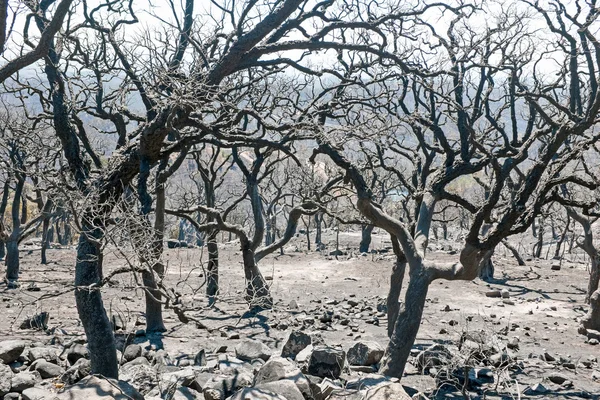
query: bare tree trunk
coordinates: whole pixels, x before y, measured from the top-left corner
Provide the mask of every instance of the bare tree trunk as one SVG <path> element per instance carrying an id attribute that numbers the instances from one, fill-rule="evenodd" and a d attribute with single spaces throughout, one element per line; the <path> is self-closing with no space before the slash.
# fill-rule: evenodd
<path id="1" fill-rule="evenodd" d="M 565 226 L 561 234 L 560 238 L 558 242 L 555 250 L 554 259 L 560 259 L 560 253 L 562 246 L 564 243 L 567 237 L 570 223 L 570 216 L 571 215 L 567 214 L 567 220 L 565 224 Z"/>
<path id="2" fill-rule="evenodd" d="M 50 219 L 49 217 L 45 217 L 42 224 L 42 236 L 41 259 L 41 264 L 47 264 L 47 255 L 46 253 L 49 246 L 49 235 Z"/>
<path id="3" fill-rule="evenodd" d="M 273 304 L 273 300 L 268 286 L 265 280 L 257 266 L 255 260 L 255 253 L 250 247 L 249 243 L 244 243 L 242 246 L 242 251 L 244 266 L 244 270 L 246 282 L 246 300 L 249 304 L 251 308 L 266 309 L 272 308 Z"/>
<path id="4" fill-rule="evenodd" d="M 519 266 L 524 266 L 525 262 L 519 253 L 517 249 L 508 242 L 508 240 L 503 240 L 502 242 L 505 247 L 510 251 L 517 261 Z"/>
<path id="5" fill-rule="evenodd" d="M 591 264 L 590 277 L 588 283 L 588 288 L 587 292 L 586 301 L 591 304 L 591 299 L 594 293 L 598 291 L 600 283 L 600 254 L 597 253 L 590 257 L 591 259 Z"/>
<path id="6" fill-rule="evenodd" d="M 0 241 L 0 261 L 2 261 L 5 259 L 6 253 L 6 249 L 5 242 L 1 240 Z"/>
<path id="7" fill-rule="evenodd" d="M 79 240 L 76 265 L 75 282 L 76 287 L 75 296 L 78 313 L 86 334 L 91 364 L 91 374 L 100 374 L 109 378 L 118 378 L 118 363 L 115 342 L 111 324 L 105 310 L 99 288 L 92 288 L 101 282 L 102 272 L 102 252 L 100 242 L 103 236 L 101 228 L 91 226 L 88 220 L 84 219 L 84 225 Z"/>
<path id="8" fill-rule="evenodd" d="M 400 305 L 399 300 L 407 263 L 403 253 L 398 255 L 396 261 L 393 266 L 390 281 L 390 287 L 387 299 L 387 318 L 388 324 L 387 329 L 388 337 L 391 338 L 394 330 L 400 309 Z"/>
<path id="9" fill-rule="evenodd" d="M 589 299 L 590 309 L 587 314 L 582 321 L 583 328 L 587 329 L 600 331 L 600 290 L 598 289 L 593 292 Z"/>
<path id="10" fill-rule="evenodd" d="M 219 293 L 219 256 L 217 238 L 218 231 L 214 230 L 208 235 L 207 240 L 208 257 L 207 278 L 207 287 L 206 292 L 209 301 L 209 305 L 213 305 L 215 303 Z"/>
<path id="11" fill-rule="evenodd" d="M 495 268 L 492 259 L 493 253 L 494 255 L 494 250 L 490 250 L 485 256 L 479 273 L 479 278 L 485 282 L 489 282 L 493 281 L 494 277 Z"/>
<path id="12" fill-rule="evenodd" d="M 158 289 L 157 278 L 162 280 L 164 276 L 164 265 L 161 260 L 163 250 L 163 246 L 165 223 L 165 188 L 164 183 L 157 183 L 156 190 L 155 217 L 155 222 L 154 229 L 151 236 L 153 242 L 152 245 L 151 258 L 148 260 L 151 264 L 151 270 L 142 272 L 142 279 L 146 290 L 145 294 L 146 314 L 146 330 L 148 333 L 161 332 L 167 331 L 163 319 L 162 312 L 161 291 Z"/>
<path id="13" fill-rule="evenodd" d="M 321 212 L 317 212 L 314 216 L 315 226 L 315 240 L 316 250 L 320 252 L 323 248 L 322 239 L 322 226 L 323 216 Z"/>
<path id="14" fill-rule="evenodd" d="M 307 250 L 310 251 L 311 251 L 310 229 L 310 216 L 308 219 L 308 223 L 304 221 L 304 218 L 302 218 L 304 223 L 305 223 L 305 229 L 306 227 L 305 233 L 307 241 Z"/>
<path id="15" fill-rule="evenodd" d="M 543 221 L 539 227 L 538 226 L 537 232 L 538 232 L 536 245 L 535 243 L 534 248 L 534 249 L 533 253 L 534 257 L 539 259 L 541 257 L 543 245 L 544 230 Z"/>
<path id="16" fill-rule="evenodd" d="M 370 224 L 365 224 L 361 226 L 361 241 L 359 247 L 359 252 L 362 253 L 368 253 L 372 238 L 372 232 L 374 228 L 374 225 Z"/>
<path id="17" fill-rule="evenodd" d="M 8 283 L 15 287 L 19 277 L 20 263 L 19 259 L 19 255 L 18 238 L 11 235 L 9 239 L 6 243 L 6 248 L 7 252 L 5 261 L 6 265 L 6 279 Z"/>
<path id="18" fill-rule="evenodd" d="M 413 344 L 416 338 L 420 326 L 427 295 L 430 280 L 424 268 L 414 268 L 411 266 L 410 278 L 404 301 L 400 306 L 399 311 L 389 343 L 382 360 L 379 372 L 384 375 L 401 378 Z"/>

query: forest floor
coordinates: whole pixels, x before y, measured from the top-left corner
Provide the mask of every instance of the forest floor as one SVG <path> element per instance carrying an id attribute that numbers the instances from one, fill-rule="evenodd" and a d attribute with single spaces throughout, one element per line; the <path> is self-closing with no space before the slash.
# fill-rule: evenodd
<path id="1" fill-rule="evenodd" d="M 205 349 L 209 353 L 223 344 L 232 349 L 240 339 L 251 338 L 262 341 L 273 349 L 280 349 L 291 328 L 319 331 L 327 345 L 341 344 L 346 351 L 357 340 L 375 341 L 386 347 L 386 316 L 376 308 L 385 302 L 393 257 L 392 252 L 363 255 L 357 253 L 360 232 L 340 232 L 340 250 L 347 254 L 336 257 L 323 253 L 306 251 L 306 237 L 298 236 L 287 246 L 285 255 L 272 255 L 262 260 L 260 267 L 270 284 L 275 303 L 273 310 L 250 314 L 243 299 L 243 270 L 237 242 L 220 244 L 220 273 L 221 297 L 215 308 L 208 308 L 204 293 L 203 263 L 208 258 L 204 248 L 165 249 L 167 284 L 181 294 L 184 306 L 197 309 L 189 313 L 210 328 L 210 332 L 193 324 L 182 324 L 171 311 L 164 312 L 168 330 L 160 340 L 173 359 Z M 585 336 L 578 334 L 578 320 L 588 309 L 584 301 L 588 275 L 584 258 L 574 261 L 562 260 L 560 270 L 552 270 L 553 260 L 528 260 L 525 266 L 518 266 L 507 250 L 499 249 L 494 257 L 496 282 L 488 283 L 479 280 L 464 282 L 435 281 L 430 288 L 421 328 L 415 346 L 415 353 L 435 343 L 442 343 L 455 351 L 464 335 L 479 335 L 486 344 L 510 344 L 512 359 L 506 367 L 493 368 L 494 382 L 471 392 L 483 398 L 597 398 L 600 393 L 600 367 L 595 357 L 600 357 L 600 345 L 591 345 Z M 0 284 L 0 340 L 16 338 L 45 342 L 54 336 L 63 336 L 63 340 L 84 335 L 78 318 L 72 289 L 75 258 L 75 247 L 48 250 L 49 265 L 40 265 L 38 248 L 24 246 L 21 255 L 21 289 L 11 290 Z M 103 289 L 105 306 L 109 314 L 119 315 L 127 325 L 124 331 L 133 332 L 144 327 L 144 296 L 130 274 L 116 276 L 115 283 Z M 436 367 L 425 374 L 409 363 L 401 382 L 409 393 L 422 392 L 432 398 L 462 398 L 461 391 L 447 386 L 436 390 Z M 458 260 L 458 243 L 451 241 L 432 241 L 428 257 L 442 261 Z M 50 313 L 47 332 L 18 329 L 23 319 L 43 311 Z M 108 249 L 104 264 L 105 273 L 127 264 L 123 256 L 128 250 Z M 374 233 L 371 249 L 384 249 L 390 245 L 387 236 Z M 494 298 L 485 296 L 491 289 L 508 290 L 509 298 Z M 325 324 L 318 319 L 327 310 L 334 310 L 334 320 Z M 568 381 L 560 385 L 548 379 L 558 374 Z M 330 230 L 326 235 L 332 249 L 335 235 Z M 346 317 L 350 321 L 346 326 L 341 323 Z"/>

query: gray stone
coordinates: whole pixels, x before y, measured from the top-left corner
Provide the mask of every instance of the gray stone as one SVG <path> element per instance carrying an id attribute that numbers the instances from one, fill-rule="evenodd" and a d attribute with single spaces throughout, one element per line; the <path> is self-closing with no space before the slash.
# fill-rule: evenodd
<path id="1" fill-rule="evenodd" d="M 67 359 L 71 365 L 74 365 L 77 361 L 78 360 L 82 358 L 89 358 L 88 354 L 88 350 L 86 346 L 79 344 L 76 343 L 71 346 L 67 352 Z"/>
<path id="2" fill-rule="evenodd" d="M 364 396 L 362 400 L 411 400 L 411 398 L 406 392 L 403 387 L 400 383 L 386 383 L 370 388 Z"/>
<path id="3" fill-rule="evenodd" d="M 569 380 L 566 376 L 558 373 L 552 373 L 547 377 L 549 381 L 550 381 L 556 384 L 561 385 L 565 382 Z"/>
<path id="4" fill-rule="evenodd" d="M 252 386 L 253 380 L 253 376 L 248 373 L 237 374 L 239 375 L 227 376 L 216 376 L 206 383 L 204 390 L 205 393 L 207 389 L 215 389 L 219 391 L 223 394 L 223 397 L 231 396 L 238 390 L 248 387 Z"/>
<path id="5" fill-rule="evenodd" d="M 55 395 L 48 391 L 40 388 L 32 387 L 34 388 L 29 388 L 24 390 L 21 395 L 23 400 L 49 400 L 58 399 Z"/>
<path id="6" fill-rule="evenodd" d="M 12 392 L 6 394 L 3 399 L 6 400 L 22 400 L 21 394 L 20 393 Z"/>
<path id="7" fill-rule="evenodd" d="M 125 348 L 125 350 L 123 353 L 123 358 L 128 362 L 142 356 L 142 348 L 140 345 L 136 344 L 131 344 Z"/>
<path id="8" fill-rule="evenodd" d="M 157 385 L 157 370 L 150 366 L 141 364 L 128 366 L 127 364 L 122 366 L 119 372 L 119 376 L 121 380 L 126 382 L 137 388 L 142 394 L 146 394 Z"/>
<path id="9" fill-rule="evenodd" d="M 343 350 L 325 346 L 317 346 L 313 348 L 308 364 L 308 373 L 312 375 L 337 379 L 340 375 L 345 363 L 345 353 Z"/>
<path id="10" fill-rule="evenodd" d="M 292 381 L 288 380 L 281 380 L 277 381 L 264 383 L 259 384 L 254 387 L 256 389 L 269 391 L 277 394 L 282 396 L 288 400 L 304 400 L 303 394 L 296 385 Z"/>
<path id="11" fill-rule="evenodd" d="M 281 356 L 288 358 L 295 359 L 298 354 L 304 349 L 312 343 L 311 337 L 307 334 L 302 331 L 298 330 L 293 330 L 290 334 L 287 340 L 282 349 Z"/>
<path id="12" fill-rule="evenodd" d="M 21 354 L 26 346 L 26 342 L 19 340 L 9 340 L 0 342 L 0 360 L 5 364 L 9 364 L 18 359 Z"/>
<path id="13" fill-rule="evenodd" d="M 206 354 L 204 349 L 202 349 L 198 351 L 194 358 L 194 365 L 199 366 L 206 366 L 207 364 Z"/>
<path id="14" fill-rule="evenodd" d="M 67 369 L 67 370 L 63 376 L 64 381 L 69 384 L 73 384 L 79 381 L 90 374 L 91 370 L 91 363 L 88 359 L 82 358 L 77 360 L 74 365 Z"/>
<path id="15" fill-rule="evenodd" d="M 35 372 L 21 372 L 21 373 L 14 375 L 11 380 L 11 391 L 16 392 L 21 392 L 26 389 L 33 387 L 37 382 L 41 380 L 39 373 Z"/>
<path id="16" fill-rule="evenodd" d="M 255 383 L 256 385 L 264 383 L 273 382 L 281 380 L 290 380 L 296 385 L 305 398 L 312 398 L 312 393 L 310 387 L 310 383 L 297 366 L 292 362 L 285 358 L 279 357 L 273 357 L 260 368 L 255 377 Z"/>
<path id="17" fill-rule="evenodd" d="M 90 400 L 107 400 L 111 399 L 120 400 L 144 400 L 144 397 L 132 386 L 126 382 L 110 379 L 105 379 L 94 376 L 88 376 L 83 379 L 73 386 L 68 388 L 58 396 L 58 400 L 77 400 L 81 399 Z"/>
<path id="18" fill-rule="evenodd" d="M 250 361 L 256 359 L 261 359 L 267 361 L 270 357 L 272 353 L 270 348 L 261 342 L 253 340 L 244 340 L 235 347 L 235 351 L 236 357 L 242 360 L 246 361 Z"/>
<path id="19" fill-rule="evenodd" d="M 43 379 L 53 378 L 61 375 L 66 371 L 58 365 L 49 362 L 44 359 L 38 359 L 33 365 L 34 369 L 38 372 Z"/>
<path id="20" fill-rule="evenodd" d="M 365 366 L 370 366 L 376 364 L 380 361 L 384 354 L 384 350 L 378 343 L 374 342 L 357 342 L 348 350 L 347 355 L 348 362 L 350 365 Z"/>
<path id="21" fill-rule="evenodd" d="M 4 364 L 0 364 L 0 398 L 10 392 L 11 388 L 11 380 L 14 375 L 10 367 Z"/>
<path id="22" fill-rule="evenodd" d="M 251 388 L 245 388 L 240 391 L 236 393 L 231 397 L 227 400 L 289 400 L 284 397 L 276 393 L 269 391 L 265 389 Z M 205 394 L 205 400 L 206 398 L 206 392 Z"/>
<path id="23" fill-rule="evenodd" d="M 33 347 L 29 349 L 28 354 L 29 361 L 33 362 L 37 360 L 45 360 L 52 363 L 57 363 L 59 360 L 59 352 L 57 348 L 51 347 Z"/>
<path id="24" fill-rule="evenodd" d="M 537 383 L 527 388 L 523 393 L 526 395 L 535 395 L 544 394 L 548 392 L 548 389 L 540 383 Z"/>
<path id="25" fill-rule="evenodd" d="M 417 355 L 416 359 L 416 363 L 417 367 L 421 370 L 428 368 L 442 365 L 446 364 L 452 359 L 452 355 L 449 349 L 445 346 L 441 344 L 435 344 L 422 351 Z"/>

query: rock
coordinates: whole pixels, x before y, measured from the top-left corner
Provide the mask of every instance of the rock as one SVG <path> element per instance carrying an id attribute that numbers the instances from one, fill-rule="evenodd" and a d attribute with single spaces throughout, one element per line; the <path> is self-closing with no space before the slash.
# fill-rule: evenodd
<path id="1" fill-rule="evenodd" d="M 208 388 L 203 390 L 204 398 L 206 400 L 223 400 L 224 398 L 222 391 L 216 389 Z"/>
<path id="2" fill-rule="evenodd" d="M 281 356 L 283 357 L 290 358 L 294 360 L 299 353 L 312 343 L 311 337 L 307 334 L 302 331 L 298 330 L 292 330 L 290 334 L 282 349 Z"/>
<path id="3" fill-rule="evenodd" d="M 191 400 L 195 399 L 200 400 L 204 400 L 204 397 L 201 392 L 199 392 L 191 388 L 187 387 L 179 387 L 174 393 L 172 397 L 170 398 L 173 400 Z M 162 397 L 165 398 L 167 397 Z"/>
<path id="4" fill-rule="evenodd" d="M 289 400 L 284 397 L 280 395 L 270 391 L 264 389 L 252 388 L 245 388 L 240 391 L 236 393 L 231 397 L 227 400 Z M 205 392 L 205 400 L 207 398 Z"/>
<path id="5" fill-rule="evenodd" d="M 544 394 L 548 392 L 548 389 L 545 387 L 540 383 L 537 383 L 527 388 L 523 393 L 526 395 L 535 395 Z"/>
<path id="6" fill-rule="evenodd" d="M 423 370 L 426 368 L 443 365 L 448 363 L 452 359 L 452 354 L 448 348 L 441 344 L 435 344 L 422 351 L 417 355 L 416 360 L 416 365 L 418 369 Z"/>
<path id="7" fill-rule="evenodd" d="M 299 389 L 295 383 L 289 380 L 281 380 L 277 381 L 258 384 L 253 388 L 260 390 L 264 390 L 272 392 L 282 396 L 288 400 L 304 400 L 303 393 Z"/>
<path id="8" fill-rule="evenodd" d="M 142 356 L 142 348 L 140 345 L 136 344 L 129 344 L 125 349 L 123 353 L 123 358 L 128 362 Z"/>
<path id="9" fill-rule="evenodd" d="M 86 358 L 87 359 L 89 357 L 87 347 L 81 344 L 76 343 L 71 346 L 67 352 L 67 359 L 71 365 L 74 365 L 78 360 L 82 358 Z"/>
<path id="10" fill-rule="evenodd" d="M 147 358 L 143 357 L 138 357 L 128 362 L 123 364 L 123 366 L 128 365 L 126 366 L 139 365 L 141 364 L 146 365 L 150 365 L 150 364 Z"/>
<path id="11" fill-rule="evenodd" d="M 60 376 L 66 371 L 58 365 L 49 362 L 44 359 L 39 359 L 32 365 L 34 368 L 40 375 L 42 379 L 54 378 L 55 377 Z"/>
<path id="12" fill-rule="evenodd" d="M 297 310 L 299 307 L 297 302 L 295 301 L 297 300 L 291 300 L 289 304 L 288 303 L 288 308 L 292 310 Z"/>
<path id="13" fill-rule="evenodd" d="M 260 368 L 255 377 L 255 383 L 256 385 L 264 383 L 273 382 L 281 380 L 288 380 L 293 382 L 298 388 L 305 398 L 312 398 L 312 393 L 310 387 L 310 383 L 297 366 L 292 362 L 285 358 L 279 357 L 273 357 Z M 281 393 L 276 391 L 276 393 Z"/>
<path id="14" fill-rule="evenodd" d="M 309 345 L 297 354 L 295 360 L 297 363 L 302 364 L 308 362 L 308 361 L 313 350 L 313 346 Z"/>
<path id="15" fill-rule="evenodd" d="M 119 372 L 119 376 L 121 380 L 126 382 L 137 388 L 143 395 L 151 391 L 157 384 L 156 380 L 157 370 L 150 366 L 141 364 L 128 366 L 127 364 L 123 366 Z"/>
<path id="16" fill-rule="evenodd" d="M 347 358 L 350 365 L 364 366 L 368 366 L 376 364 L 380 361 L 384 354 L 384 350 L 378 343 L 374 342 L 357 342 L 348 350 L 347 354 Z"/>
<path id="17" fill-rule="evenodd" d="M 38 360 L 45 360 L 52 363 L 58 363 L 59 359 L 58 349 L 51 347 L 31 347 L 28 352 L 28 357 L 31 362 Z"/>
<path id="18" fill-rule="evenodd" d="M 20 329 L 28 329 L 45 330 L 48 328 L 49 312 L 43 312 L 38 314 L 23 321 L 20 326 Z"/>
<path id="19" fill-rule="evenodd" d="M 541 357 L 540 358 L 545 361 L 548 362 L 552 362 L 556 361 L 555 357 L 550 354 L 551 353 L 545 352 L 541 355 Z"/>
<path id="20" fill-rule="evenodd" d="M 565 376 L 561 374 L 557 373 L 552 373 L 547 377 L 549 381 L 550 381 L 556 384 L 561 385 L 569 379 Z"/>
<path id="21" fill-rule="evenodd" d="M 38 388 L 32 387 L 34 388 L 29 388 L 24 390 L 21 395 L 22 395 L 22 400 L 52 400 L 57 398 L 55 395 L 44 389 Z"/>
<path id="22" fill-rule="evenodd" d="M 194 370 L 190 368 L 186 368 L 176 371 L 162 374 L 161 380 L 164 387 L 164 383 L 175 383 L 180 385 L 184 387 L 188 387 L 201 392 L 203 388 L 200 382 L 198 382 L 196 378 L 196 374 Z"/>
<path id="23" fill-rule="evenodd" d="M 26 346 L 26 342 L 19 340 L 9 340 L 0 342 L 0 360 L 5 364 L 11 363 L 17 359 L 21 354 Z"/>
<path id="24" fill-rule="evenodd" d="M 235 351 L 236 357 L 242 360 L 246 361 L 250 361 L 256 359 L 261 359 L 267 361 L 270 357 L 272 353 L 270 348 L 261 342 L 253 340 L 244 340 L 235 347 Z"/>
<path id="25" fill-rule="evenodd" d="M 493 355 L 489 358 L 490 363 L 495 367 L 497 368 L 502 367 L 507 365 L 512 361 L 512 357 L 506 352 L 500 352 L 502 353 L 497 353 Z"/>
<path id="26" fill-rule="evenodd" d="M 82 379 L 90 374 L 91 370 L 91 363 L 88 359 L 80 358 L 73 366 L 69 367 L 61 379 L 68 384 L 72 384 L 76 383 Z"/>
<path id="27" fill-rule="evenodd" d="M 21 392 L 26 389 L 33 387 L 37 382 L 41 380 L 39 373 L 35 372 L 21 372 L 21 373 L 14 375 L 11 380 L 11 391 L 16 392 Z"/>
<path id="28" fill-rule="evenodd" d="M 10 367 L 4 364 L 0 364 L 0 398 L 10 392 L 11 388 L 11 380 L 14 375 Z"/>
<path id="29" fill-rule="evenodd" d="M 502 289 L 501 293 L 501 297 L 505 299 L 509 298 L 510 297 L 510 293 L 509 290 L 505 289 Z"/>
<path id="30" fill-rule="evenodd" d="M 325 346 L 315 346 L 312 352 L 308 364 L 308 372 L 309 374 L 321 377 L 327 377 L 336 379 L 339 378 L 345 363 L 345 353 L 343 350 Z"/>
<path id="31" fill-rule="evenodd" d="M 202 349 L 195 355 L 194 360 L 194 365 L 199 366 L 206 366 L 207 364 L 206 356 L 205 351 L 206 350 Z"/>
<path id="32" fill-rule="evenodd" d="M 551 270 L 556 271 L 560 270 L 561 268 L 561 264 L 558 262 L 551 264 Z"/>
<path id="33" fill-rule="evenodd" d="M 214 376 L 211 380 L 206 382 L 205 387 L 205 392 L 207 388 L 219 390 L 223 395 L 225 397 L 233 395 L 236 391 L 247 387 L 251 387 L 253 382 L 253 376 L 249 373 L 240 373 L 235 375 L 229 376 Z"/>
<path id="34" fill-rule="evenodd" d="M 411 398 L 406 392 L 403 387 L 400 383 L 384 383 L 386 384 L 379 385 L 369 389 L 363 398 L 363 400 L 411 400 Z"/>
<path id="35" fill-rule="evenodd" d="M 132 386 L 126 382 L 109 379 L 101 378 L 94 376 L 88 376 L 80 381 L 75 385 L 68 388 L 62 393 L 58 395 L 58 399 L 63 400 L 74 400 L 78 399 L 93 400 L 97 400 L 102 399 L 107 400 L 111 399 L 120 400 L 144 400 L 144 397 Z"/>
<path id="36" fill-rule="evenodd" d="M 498 298 L 502 297 L 502 292 L 499 290 L 492 290 L 485 293 L 486 297 L 494 298 Z"/>

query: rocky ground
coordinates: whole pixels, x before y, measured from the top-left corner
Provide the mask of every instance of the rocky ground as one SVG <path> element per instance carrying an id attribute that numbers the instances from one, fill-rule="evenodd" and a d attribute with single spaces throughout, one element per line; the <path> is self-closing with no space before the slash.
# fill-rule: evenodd
<path id="1" fill-rule="evenodd" d="M 431 287 L 420 332 L 402 382 L 377 375 L 378 363 L 387 343 L 385 301 L 392 260 L 386 236 L 374 235 L 373 254 L 357 254 L 359 233 L 341 232 L 339 256 L 306 251 L 305 237 L 296 237 L 283 255 L 268 257 L 261 262 L 261 270 L 268 277 L 276 303 L 273 310 L 250 314 L 244 302 L 241 256 L 234 241 L 220 246 L 222 296 L 216 307 L 208 308 L 203 292 L 205 251 L 201 248 L 167 250 L 167 283 L 178 292 L 191 317 L 203 324 L 181 323 L 170 311 L 164 313 L 168 331 L 162 336 L 144 334 L 143 293 L 129 274 L 116 277 L 104 291 L 105 306 L 116 326 L 121 360 L 120 383 L 88 375 L 89 365 L 82 328 L 77 317 L 71 286 L 75 251 L 71 248 L 49 250 L 50 265 L 40 265 L 35 242 L 22 252 L 22 288 L 12 291 L 0 285 L 0 399 L 84 399 L 107 398 L 187 399 L 335 399 L 360 400 L 364 399 L 525 398 L 600 398 L 599 334 L 590 331 L 587 337 L 578 333 L 578 319 L 585 314 L 584 293 L 588 278 L 584 257 L 571 256 L 560 261 L 530 260 L 520 268 L 506 250 L 499 249 L 495 256 L 496 282 L 435 282 Z M 430 257 L 440 260 L 456 260 L 457 244 L 451 241 L 432 241 Z M 126 265 L 127 249 L 110 248 L 104 263 L 107 271 Z M 44 312 L 46 318 L 30 319 Z"/>

